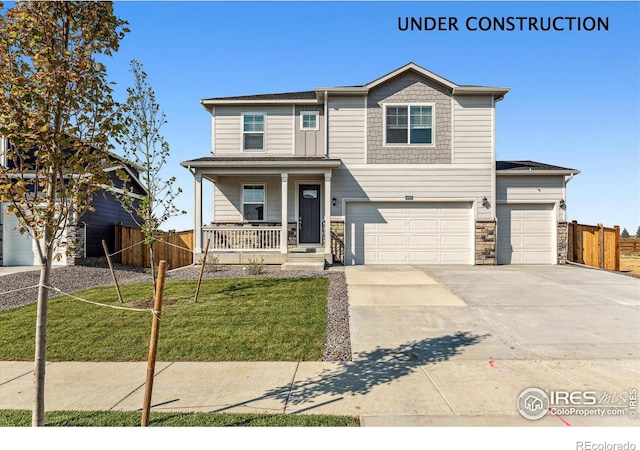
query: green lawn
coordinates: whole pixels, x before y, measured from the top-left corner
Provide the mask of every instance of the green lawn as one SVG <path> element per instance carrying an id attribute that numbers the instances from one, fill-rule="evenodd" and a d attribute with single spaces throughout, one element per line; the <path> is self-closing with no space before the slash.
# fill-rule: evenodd
<path id="1" fill-rule="evenodd" d="M 197 413 L 170 413 L 150 412 L 149 426 L 164 427 L 247 427 L 251 426 L 264 427 L 358 427 L 359 423 L 357 417 L 345 416 L 263 414 L 241 414 L 221 413 L 217 414 Z M 141 418 L 141 413 L 130 411 L 123 412 L 117 411 L 51 411 L 45 413 L 45 426 L 66 427 L 133 427 L 140 426 Z M 0 410 L 0 427 L 22 427 L 31 426 L 31 411 L 25 410 Z"/>
<path id="2" fill-rule="evenodd" d="M 326 308 L 329 279 L 321 278 L 278 279 L 274 278 L 209 280 L 203 282 L 198 303 L 193 303 L 196 281 L 174 281 L 166 282 L 157 357 L 158 361 L 284 361 L 317 360 L 321 359 L 326 330 Z M 47 343 L 47 361 L 143 361 L 147 359 L 152 316 L 150 312 L 125 311 L 88 304 L 64 297 L 49 300 Z M 36 306 L 32 304 L 0 313 L 0 360 L 33 360 L 34 351 Z M 120 306 L 114 287 L 100 287 L 76 293 L 79 297 L 106 304 Z M 152 283 L 121 286 L 126 305 L 131 308 L 137 301 L 152 298 Z"/>

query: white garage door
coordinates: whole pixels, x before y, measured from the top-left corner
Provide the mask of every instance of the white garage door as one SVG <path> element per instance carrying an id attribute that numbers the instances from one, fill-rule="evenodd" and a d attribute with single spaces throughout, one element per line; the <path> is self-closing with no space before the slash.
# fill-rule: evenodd
<path id="1" fill-rule="evenodd" d="M 499 205 L 497 211 L 498 224 L 497 229 L 497 264 L 555 264 L 554 224 L 553 215 L 553 205 L 518 204 L 516 205 Z"/>
<path id="2" fill-rule="evenodd" d="M 346 207 L 346 264 L 473 264 L 474 240 L 471 203 L 394 203 L 374 202 L 350 203 Z"/>
<path id="3" fill-rule="evenodd" d="M 4 214 L 5 205 L 3 205 L 3 246 L 3 264 L 6 266 L 31 266 L 35 264 L 35 253 L 33 247 L 33 241 L 28 234 L 21 234 L 16 228 L 18 224 L 18 220 L 14 214 Z"/>

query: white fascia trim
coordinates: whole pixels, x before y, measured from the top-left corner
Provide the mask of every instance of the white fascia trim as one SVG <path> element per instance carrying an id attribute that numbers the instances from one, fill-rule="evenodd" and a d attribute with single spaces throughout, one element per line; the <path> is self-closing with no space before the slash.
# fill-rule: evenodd
<path id="1" fill-rule="evenodd" d="M 434 81 L 451 89 L 458 87 L 456 84 L 433 73 L 413 63 L 409 63 L 381 77 L 365 85 L 368 90 L 398 75 L 409 70 L 414 70 L 425 77 Z"/>
<path id="2" fill-rule="evenodd" d="M 566 176 L 569 175 L 573 176 L 578 174 L 581 172 L 579 171 L 549 170 L 524 170 L 501 170 L 496 172 L 496 176 L 541 176 L 548 175 L 553 176 L 562 175 Z"/>
<path id="3" fill-rule="evenodd" d="M 216 105 L 268 105 L 272 104 L 285 105 L 296 105 L 300 104 L 307 105 L 316 105 L 320 102 L 316 99 L 287 99 L 285 100 L 226 100 L 204 101 L 201 102 L 203 106 L 207 107 L 208 106 L 212 107 Z"/>
<path id="4" fill-rule="evenodd" d="M 316 93 L 322 91 L 322 92 L 342 95 L 367 95 L 370 89 L 363 87 L 320 87 L 315 89 Z"/>
<path id="5" fill-rule="evenodd" d="M 496 87 L 474 86 L 457 86 L 453 88 L 453 95 L 493 95 L 496 102 L 501 100 L 511 89 L 504 87 Z"/>
<path id="6" fill-rule="evenodd" d="M 120 169 L 124 169 L 129 175 L 130 178 L 135 181 L 138 186 L 144 191 L 146 192 L 147 190 L 140 180 L 132 171 L 127 165 L 121 165 L 117 166 L 111 167 L 104 169 L 105 172 L 109 172 Z"/>
<path id="7" fill-rule="evenodd" d="M 108 185 L 103 184 L 102 183 L 101 188 L 107 191 L 112 192 L 123 195 L 127 195 L 133 198 L 140 200 L 142 200 L 144 197 L 137 194 L 125 191 L 122 189 L 108 186 Z"/>

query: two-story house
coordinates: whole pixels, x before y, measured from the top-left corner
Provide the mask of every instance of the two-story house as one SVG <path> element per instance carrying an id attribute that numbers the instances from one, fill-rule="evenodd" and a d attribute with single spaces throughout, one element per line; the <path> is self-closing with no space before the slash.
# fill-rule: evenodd
<path id="1" fill-rule="evenodd" d="M 56 257 L 52 264 L 56 266 L 65 266 L 85 262 L 88 258 L 93 259 L 105 257 L 101 240 L 105 240 L 110 249 L 115 249 L 115 224 L 122 223 L 127 226 L 135 227 L 136 223 L 131 216 L 122 206 L 116 195 L 125 193 L 122 180 L 117 176 L 117 170 L 122 169 L 127 173 L 130 180 L 129 184 L 134 192 L 127 194 L 140 199 L 147 192 L 138 178 L 138 170 L 134 165 L 113 153 L 111 158 L 104 162 L 104 169 L 111 181 L 111 186 L 104 186 L 94 194 L 91 204 L 93 209 L 85 211 L 80 217 L 74 218 L 67 223 L 61 239 L 63 243 L 74 242 L 74 246 L 60 245 L 55 250 Z M 0 198 L 0 266 L 36 266 L 40 265 L 36 244 L 29 234 L 20 233 L 18 220 L 15 214 L 7 213 L 8 203 L 2 203 Z M 6 173 L 1 169 L 15 169 L 15 162 L 10 155 L 14 150 L 7 139 L 0 137 L 0 176 Z M 19 154 L 24 161 L 33 161 L 35 157 L 32 151 Z M 21 176 L 7 172 L 5 175 L 16 180 Z M 34 178 L 34 172 L 27 171 L 24 178 Z"/>
<path id="2" fill-rule="evenodd" d="M 303 253 L 319 255 L 329 263 L 337 259 L 347 264 L 554 264 L 566 261 L 566 182 L 580 171 L 529 161 L 495 161 L 495 106 L 509 92 L 509 88 L 459 85 L 411 63 L 361 86 L 318 88 L 311 91 L 203 99 L 201 103 L 211 116 L 211 156 L 181 162 L 195 177 L 195 246 L 197 259 L 207 240 L 221 263 L 244 263 L 250 258 L 262 257 L 266 263 L 292 262 Z M 202 224 L 202 182 L 213 182 L 213 223 Z"/>

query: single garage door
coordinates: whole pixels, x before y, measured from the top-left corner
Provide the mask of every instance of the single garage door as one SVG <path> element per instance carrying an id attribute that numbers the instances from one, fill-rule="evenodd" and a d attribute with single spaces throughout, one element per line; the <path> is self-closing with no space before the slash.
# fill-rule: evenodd
<path id="1" fill-rule="evenodd" d="M 400 203 L 370 202 L 354 203 L 348 202 L 346 213 L 346 264 L 352 265 L 359 264 L 473 264 L 473 255 L 474 239 L 471 203 Z"/>
<path id="2" fill-rule="evenodd" d="M 508 205 L 499 205 L 497 211 L 497 264 L 555 264 L 554 224 L 553 215 L 553 204 L 510 204 Z"/>

